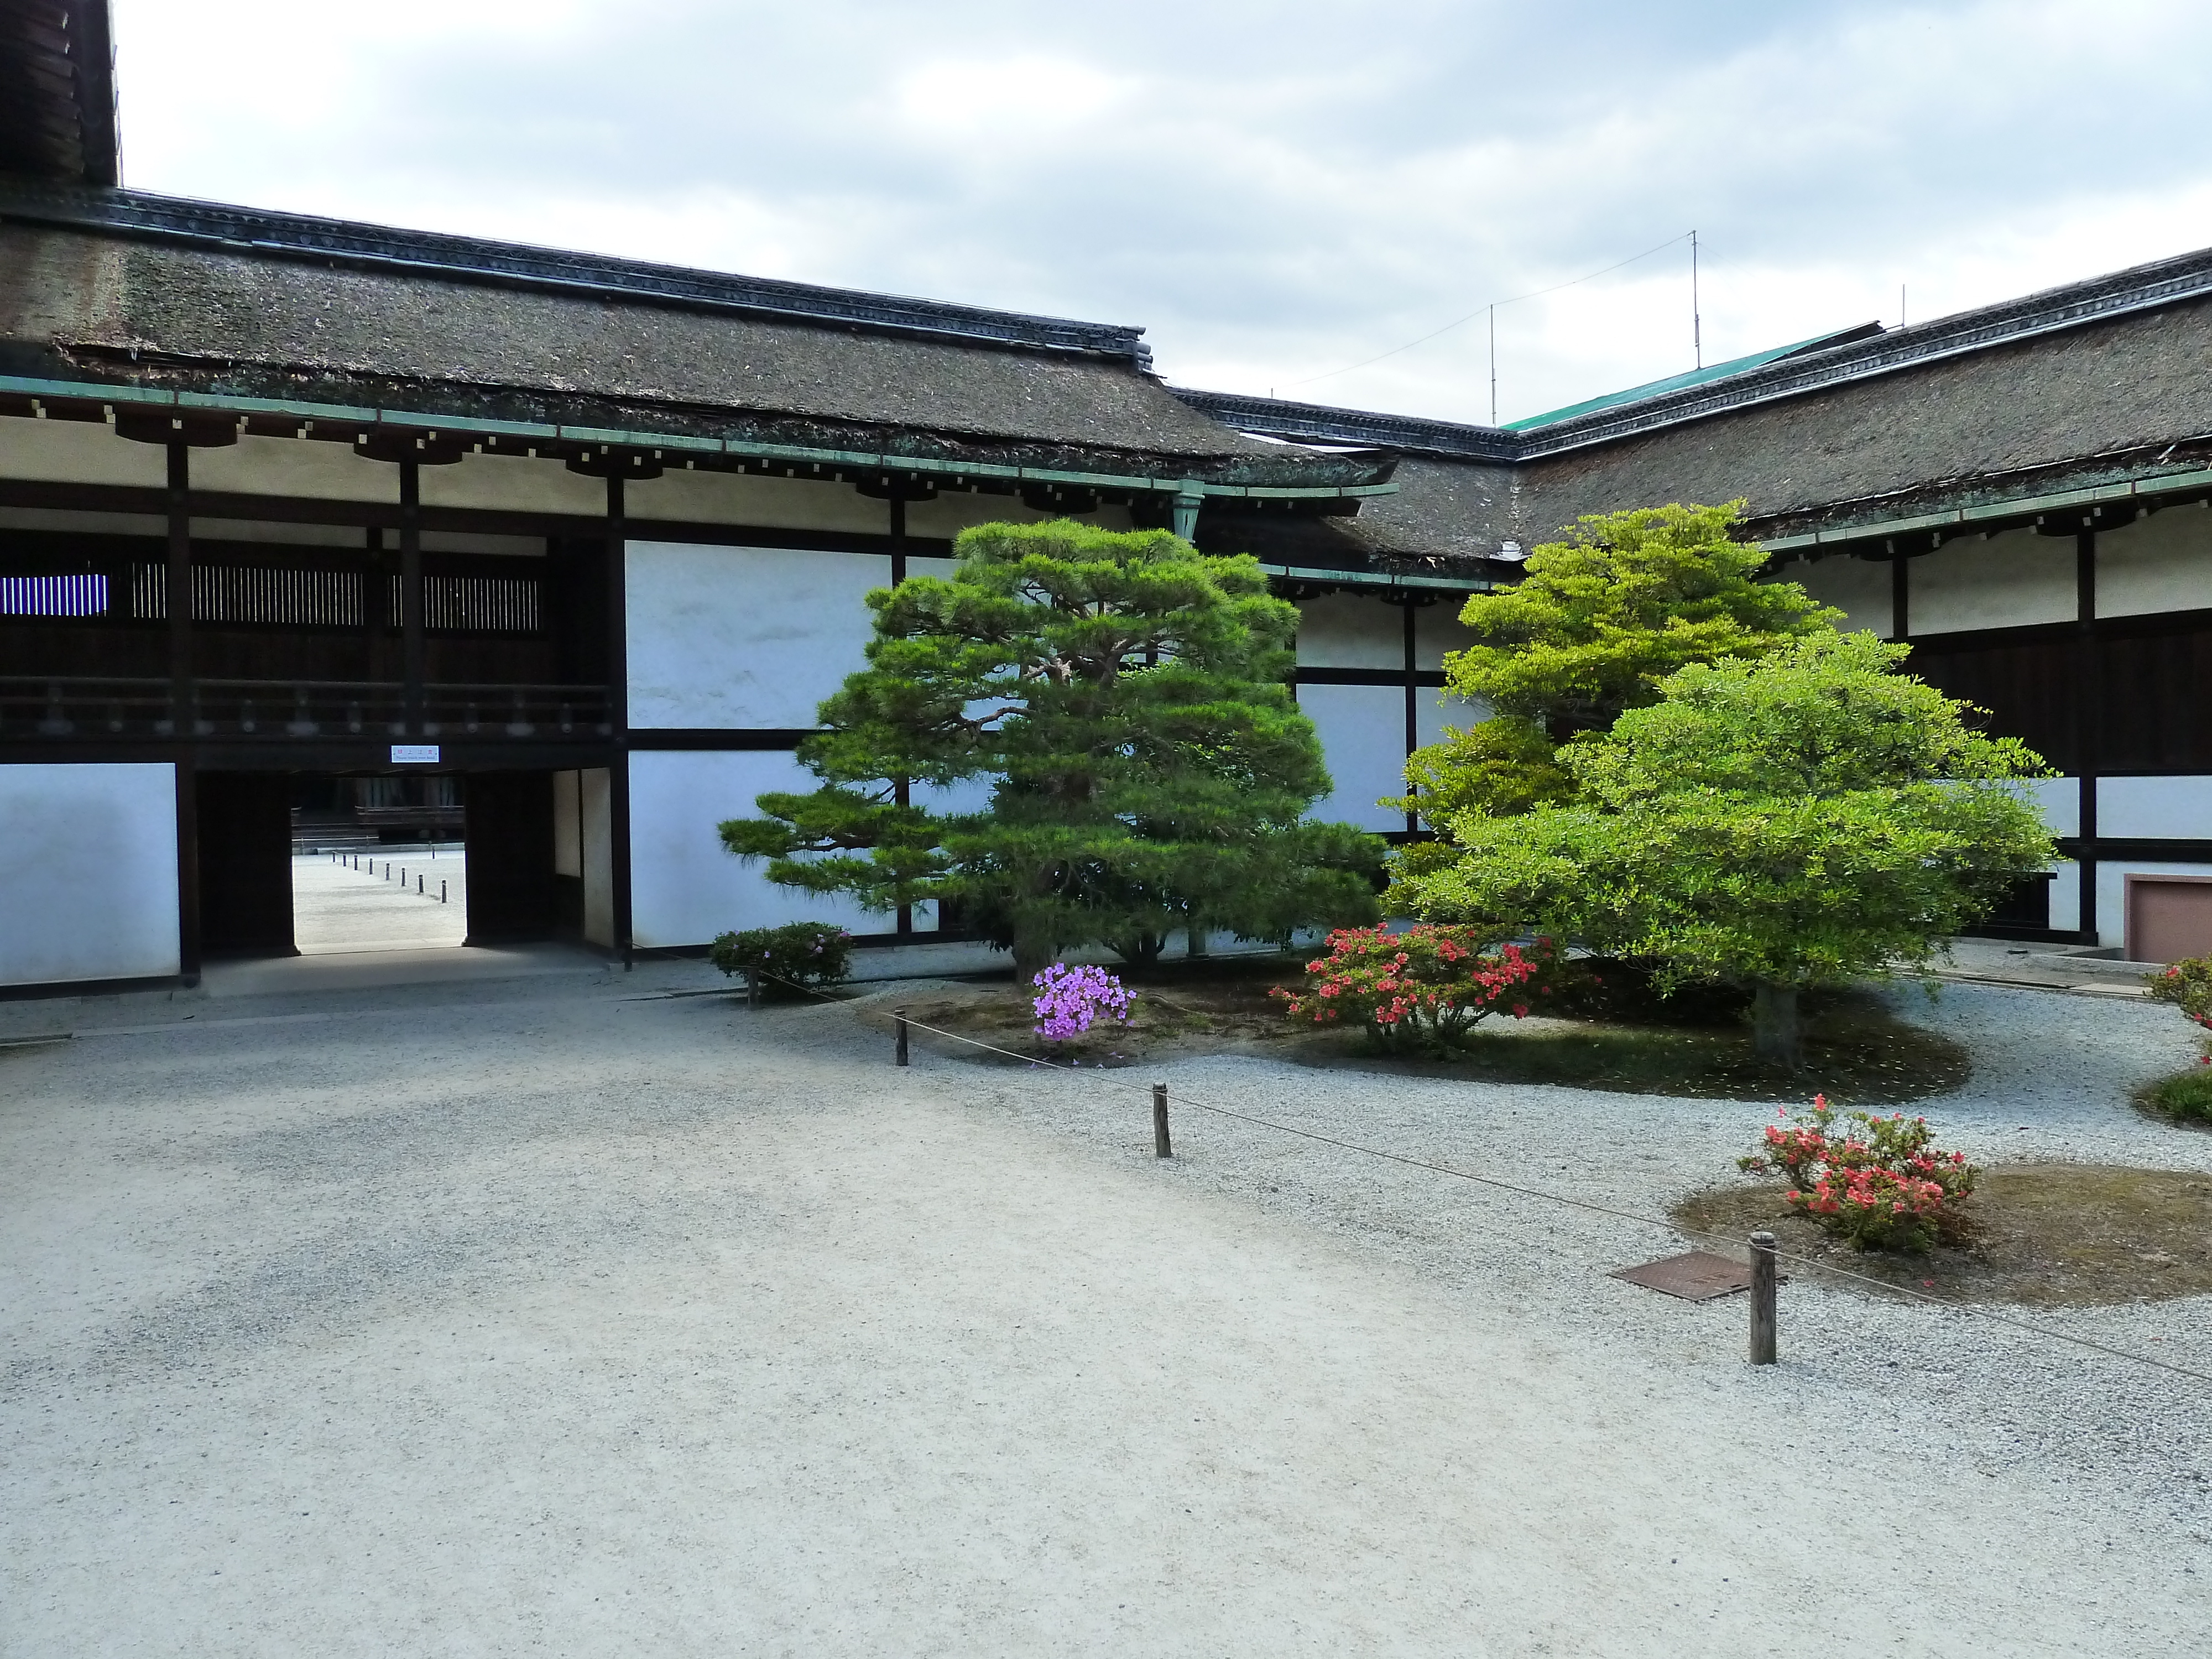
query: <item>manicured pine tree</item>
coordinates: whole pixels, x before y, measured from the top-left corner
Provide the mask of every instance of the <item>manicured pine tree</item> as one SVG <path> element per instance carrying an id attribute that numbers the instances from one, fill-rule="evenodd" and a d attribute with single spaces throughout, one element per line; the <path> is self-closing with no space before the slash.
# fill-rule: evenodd
<path id="1" fill-rule="evenodd" d="M 1172 932 L 1222 928 L 1248 938 L 1286 940 L 1295 928 L 1371 920 L 1383 844 L 1349 825 L 1306 822 L 1303 814 L 1330 788 L 1316 735 L 1288 691 L 1297 609 L 1272 596 L 1255 560 L 1206 556 L 1167 532 L 1118 532 L 1064 520 L 980 526 L 961 534 L 951 579 L 918 577 L 867 596 L 875 620 L 865 667 L 820 707 L 823 732 L 803 743 L 798 757 L 823 781 L 814 792 L 762 794 L 757 816 L 720 826 L 731 853 L 766 859 L 772 880 L 810 891 L 848 894 L 877 912 L 934 900 L 1013 954 L 1024 977 L 1076 945 L 1103 942 L 1133 962 L 1154 959 Z M 988 806 L 966 811 L 932 805 L 981 784 L 990 788 Z"/>

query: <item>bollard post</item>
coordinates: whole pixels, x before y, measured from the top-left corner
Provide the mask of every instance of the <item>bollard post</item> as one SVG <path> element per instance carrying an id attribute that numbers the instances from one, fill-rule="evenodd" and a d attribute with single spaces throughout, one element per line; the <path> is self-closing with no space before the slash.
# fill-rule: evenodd
<path id="1" fill-rule="evenodd" d="M 424 878 L 418 872 L 417 879 L 417 885 L 418 896 L 425 893 Z"/>
<path id="2" fill-rule="evenodd" d="M 447 902 L 447 882 L 441 878 L 441 903 Z"/>
<path id="3" fill-rule="evenodd" d="M 900 1066 L 909 1066 L 909 1042 L 908 1013 L 903 1007 L 896 1011 L 896 1064 Z"/>
<path id="4" fill-rule="evenodd" d="M 1771 1231 L 1759 1231 L 1750 1236 L 1750 1261 L 1752 1275 L 1750 1310 L 1749 1360 L 1754 1366 L 1777 1364 L 1777 1242 Z"/>
<path id="5" fill-rule="evenodd" d="M 1152 1089 L 1153 1123 L 1155 1133 L 1155 1152 L 1158 1158 L 1166 1159 L 1173 1157 L 1170 1132 L 1168 1087 L 1164 1083 L 1156 1083 Z"/>

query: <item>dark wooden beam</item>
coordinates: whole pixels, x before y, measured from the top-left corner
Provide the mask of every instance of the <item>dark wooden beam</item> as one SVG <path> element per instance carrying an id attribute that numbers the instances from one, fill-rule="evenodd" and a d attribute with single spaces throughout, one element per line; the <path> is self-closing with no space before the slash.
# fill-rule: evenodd
<path id="1" fill-rule="evenodd" d="M 421 542 L 420 470 L 417 462 L 408 460 L 399 463 L 400 497 L 399 550 L 401 579 L 402 674 L 405 726 L 410 736 L 419 736 L 422 731 L 425 672 L 422 559 Z"/>
<path id="2" fill-rule="evenodd" d="M 605 560 L 608 665 L 606 674 L 608 709 L 613 757 L 610 770 L 610 850 L 614 944 L 626 972 L 633 964 L 633 905 L 627 678 L 626 572 L 626 506 L 623 478 L 617 472 L 606 478 Z"/>

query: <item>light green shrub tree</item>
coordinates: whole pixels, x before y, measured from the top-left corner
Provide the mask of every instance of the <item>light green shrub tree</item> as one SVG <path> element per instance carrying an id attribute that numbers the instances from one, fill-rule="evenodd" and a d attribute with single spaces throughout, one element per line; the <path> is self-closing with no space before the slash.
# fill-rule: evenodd
<path id="1" fill-rule="evenodd" d="M 1656 961 L 1666 979 L 1717 978 L 1752 988 L 1756 1049 L 1764 1060 L 1795 1070 L 1802 1058 L 1797 998 L 1808 988 L 1925 967 L 1939 941 L 1982 917 L 2014 884 L 2048 867 L 2054 844 L 2017 781 L 2045 774 L 2041 760 L 2014 739 L 1984 737 L 1967 725 L 1968 707 L 1897 671 L 1910 649 L 1863 635 L 1813 634 L 1761 659 L 1690 665 L 1657 682 L 1658 702 L 1620 713 L 1609 731 L 1564 746 L 1557 760 L 1572 783 L 1571 799 L 1504 817 L 1468 808 L 1447 821 L 1447 836 L 1418 860 L 1399 860 L 1391 906 L 1435 920 L 1514 919 L 1615 954 Z"/>

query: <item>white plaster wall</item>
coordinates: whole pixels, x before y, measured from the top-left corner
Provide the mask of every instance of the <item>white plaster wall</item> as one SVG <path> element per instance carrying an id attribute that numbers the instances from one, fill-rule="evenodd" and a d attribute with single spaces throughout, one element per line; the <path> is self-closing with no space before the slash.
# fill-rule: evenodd
<path id="1" fill-rule="evenodd" d="M 180 969 L 175 770 L 168 763 L 0 765 L 0 984 L 18 985 L 173 975 Z"/>
<path id="2" fill-rule="evenodd" d="M 2022 799 L 2038 805 L 2049 832 L 2057 836 L 2071 837 L 2080 834 L 2081 781 L 2074 777 L 2025 781 L 2009 787 Z"/>
<path id="3" fill-rule="evenodd" d="M 1403 671 L 1405 657 L 1403 611 L 1378 600 L 1346 593 L 1334 593 L 1299 603 L 1300 622 L 1297 643 L 1297 662 L 1302 666 L 1378 668 Z"/>
<path id="4" fill-rule="evenodd" d="M 1948 543 L 1933 553 L 1907 561 L 1908 629 L 1913 635 L 2070 621 L 2076 618 L 2078 592 L 2075 542 L 2072 538 L 2043 536 L 2025 528 L 1983 539 L 1970 537 Z"/>
<path id="5" fill-rule="evenodd" d="M 2212 509 L 2193 504 L 2167 508 L 2097 537 L 2096 610 L 2100 617 L 2212 608 Z"/>
<path id="6" fill-rule="evenodd" d="M 68 534 L 100 534 L 133 536 L 165 536 L 167 523 L 163 516 L 102 513 L 80 513 L 64 510 L 0 507 L 0 529 L 38 530 Z"/>
<path id="7" fill-rule="evenodd" d="M 1793 562 L 1782 568 L 1774 580 L 1799 584 L 1815 601 L 1843 610 L 1846 618 L 1838 626 L 1845 631 L 1869 630 L 1886 637 L 1893 632 L 1894 624 L 1891 566 L 1887 562 L 1875 562 L 1841 554 L 1814 561 Z"/>
<path id="8" fill-rule="evenodd" d="M 813 726 L 817 704 L 864 664 L 863 647 L 872 632 L 864 594 L 889 582 L 890 561 L 872 555 L 635 542 L 629 543 L 626 579 L 630 723 L 634 727 L 792 728 Z"/>
<path id="9" fill-rule="evenodd" d="M 1081 522 L 1112 531 L 1129 531 L 1133 526 L 1127 507 L 1109 504 L 1091 514 L 1061 515 L 1030 508 L 1017 496 L 951 491 L 930 501 L 908 503 L 907 529 L 911 536 L 949 538 L 974 526 L 998 522 L 1021 524 L 1042 522 L 1058 516 L 1073 516 Z"/>
<path id="10" fill-rule="evenodd" d="M 950 580 L 957 569 L 960 562 L 957 559 L 909 556 L 905 562 L 908 577 L 925 576 Z"/>
<path id="11" fill-rule="evenodd" d="M 943 788 L 924 786 L 915 787 L 910 797 L 915 805 L 939 814 L 969 813 L 989 810 L 997 781 L 995 777 L 976 777 Z M 915 932 L 935 932 L 940 924 L 934 902 L 924 902 L 913 908 L 911 922 Z"/>
<path id="12" fill-rule="evenodd" d="M 788 753 L 643 751 L 630 757 L 633 933 L 635 944 L 647 948 L 703 945 L 722 932 L 810 919 L 863 933 L 889 930 L 892 919 L 865 912 L 848 901 L 823 899 L 768 882 L 762 860 L 743 861 L 724 850 L 716 827 L 725 819 L 757 815 L 756 796 L 769 790 L 809 791 L 817 783 Z"/>
<path id="13" fill-rule="evenodd" d="M 1416 692 L 1416 738 L 1422 747 L 1444 740 L 1448 730 L 1466 730 L 1489 717 L 1489 706 L 1480 701 L 1453 697 L 1441 690 L 1424 687 Z"/>
<path id="14" fill-rule="evenodd" d="M 425 506 L 604 516 L 608 501 L 605 480 L 569 471 L 561 460 L 471 453 L 455 464 L 421 468 L 421 497 Z M 398 488 L 397 466 L 348 457 L 351 465 L 384 478 L 376 499 L 397 501 Z M 643 486 L 633 484 L 624 493 L 627 509 L 631 494 Z"/>
<path id="15" fill-rule="evenodd" d="M 965 529 L 986 523 L 1002 522 L 1023 524 L 1042 521 L 1046 515 L 1027 507 L 1016 496 L 959 492 L 944 494 L 930 501 L 908 502 L 907 509 L 907 531 L 910 536 L 951 538 Z"/>
<path id="16" fill-rule="evenodd" d="M 2126 937 L 2125 878 L 2129 874 L 2212 876 L 2212 865 L 2199 863 L 2131 861 L 2109 861 L 2098 864 L 2096 879 L 2099 945 L 2125 947 Z M 2054 896 L 2054 927 L 2063 926 L 2055 919 L 2057 906 Z M 2074 924 L 2078 927 L 2078 912 Z"/>
<path id="17" fill-rule="evenodd" d="M 191 521 L 191 533 L 196 539 L 343 548 L 359 550 L 367 546 L 363 527 L 337 525 L 196 518 Z M 167 527 L 162 520 L 148 520 L 156 527 L 149 533 L 164 534 Z"/>
<path id="18" fill-rule="evenodd" d="M 120 438 L 106 422 L 71 422 L 10 416 L 0 418 L 0 477 L 21 479 L 161 488 L 167 483 L 165 447 Z"/>
<path id="19" fill-rule="evenodd" d="M 399 471 L 397 465 L 368 460 L 346 442 L 245 435 L 234 446 L 193 451 L 190 467 L 192 487 L 204 490 L 396 504 L 399 495 Z M 421 470 L 426 501 L 429 498 L 431 476 L 449 469 L 426 466 Z"/>
<path id="20" fill-rule="evenodd" d="M 1446 653 L 1462 650 L 1474 641 L 1477 637 L 1457 620 L 1464 600 L 1455 596 L 1439 602 L 1437 605 L 1416 609 L 1415 666 L 1422 671 L 1438 671 L 1443 669 Z"/>
<path id="21" fill-rule="evenodd" d="M 2126 839 L 2212 839 L 2212 777 L 2198 776 L 2107 776 L 2098 784 L 2098 828 L 2100 836 Z"/>
<path id="22" fill-rule="evenodd" d="M 1490 717 L 1489 706 L 1480 701 L 1452 696 L 1440 689 L 1421 688 L 1416 690 L 1416 733 L 1418 744 L 1423 747 L 1443 740 L 1448 729 L 1465 730 Z"/>
<path id="23" fill-rule="evenodd" d="M 425 551 L 521 557 L 544 557 L 547 552 L 547 543 L 544 538 L 448 532 L 424 531 L 420 542 Z M 389 536 L 386 544 L 396 546 L 396 536 Z"/>
<path id="24" fill-rule="evenodd" d="M 2056 873 L 2049 891 L 2049 926 L 2053 931 L 2073 932 L 2079 930 L 2081 912 L 2080 904 L 2081 872 L 2079 864 L 2071 860 L 2061 860 L 2051 866 Z"/>
<path id="25" fill-rule="evenodd" d="M 586 769 L 580 773 L 580 817 L 581 872 L 584 886 L 583 933 L 586 942 L 611 949 L 615 944 L 611 773 L 607 768 Z"/>
<path id="26" fill-rule="evenodd" d="M 560 770 L 552 774 L 554 805 L 553 817 L 554 872 L 558 876 L 581 878 L 582 868 L 581 794 L 580 774 L 574 770 Z"/>
<path id="27" fill-rule="evenodd" d="M 677 468 L 665 471 L 661 477 L 632 483 L 625 492 L 625 510 L 631 518 L 885 535 L 890 528 L 889 503 L 861 495 L 852 484 Z"/>
<path id="28" fill-rule="evenodd" d="M 1377 799 L 1405 794 L 1405 703 L 1403 690 L 1395 687 L 1302 685 L 1298 688 L 1299 708 L 1315 722 L 1335 790 L 1310 810 L 1310 817 L 1346 823 L 1376 830 L 1404 830 L 1404 814 L 1376 805 Z"/>

